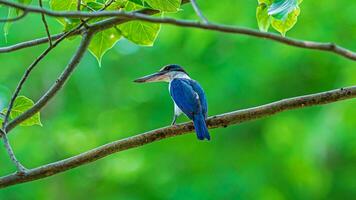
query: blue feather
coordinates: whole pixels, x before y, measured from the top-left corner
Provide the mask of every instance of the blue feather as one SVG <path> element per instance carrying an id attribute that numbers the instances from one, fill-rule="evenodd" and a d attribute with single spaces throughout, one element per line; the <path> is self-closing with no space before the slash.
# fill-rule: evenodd
<path id="1" fill-rule="evenodd" d="M 202 88 L 196 81 L 190 79 L 176 78 L 171 81 L 170 86 L 170 93 L 173 99 L 176 104 L 183 112 L 185 114 L 192 120 L 193 120 L 197 135 L 198 139 L 202 140 L 206 138 L 206 139 L 210 140 L 210 136 L 207 128 L 205 120 L 207 116 L 207 104 L 205 94 Z"/>
<path id="2" fill-rule="evenodd" d="M 204 140 L 206 138 L 208 140 L 210 140 L 210 137 L 207 126 L 206 125 L 205 119 L 204 119 L 203 115 L 196 115 L 193 120 L 194 126 L 196 131 L 197 137 L 200 140 Z"/>

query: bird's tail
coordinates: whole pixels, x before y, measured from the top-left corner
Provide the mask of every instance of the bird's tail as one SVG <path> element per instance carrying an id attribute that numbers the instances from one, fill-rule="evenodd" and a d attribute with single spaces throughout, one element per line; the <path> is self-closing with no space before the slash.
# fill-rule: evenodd
<path id="1" fill-rule="evenodd" d="M 210 137 L 207 126 L 206 125 L 205 119 L 204 119 L 203 115 L 195 115 L 194 120 L 193 120 L 196 133 L 199 140 L 203 140 L 205 139 L 210 140 Z"/>

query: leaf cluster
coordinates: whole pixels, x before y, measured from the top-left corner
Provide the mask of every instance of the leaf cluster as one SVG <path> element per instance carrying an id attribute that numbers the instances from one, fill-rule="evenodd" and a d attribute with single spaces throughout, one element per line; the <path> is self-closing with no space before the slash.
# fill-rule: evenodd
<path id="1" fill-rule="evenodd" d="M 286 32 L 290 30 L 296 24 L 300 11 L 299 5 L 303 0 L 258 0 L 259 5 L 257 7 L 256 12 L 256 16 L 259 28 L 262 31 L 267 32 L 270 26 L 270 25 L 284 36 L 285 36 Z"/>

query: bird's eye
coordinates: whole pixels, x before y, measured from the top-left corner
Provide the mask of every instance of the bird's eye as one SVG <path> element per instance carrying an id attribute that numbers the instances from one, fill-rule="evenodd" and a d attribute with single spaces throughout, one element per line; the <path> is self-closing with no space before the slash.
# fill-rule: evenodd
<path id="1" fill-rule="evenodd" d="M 162 68 L 161 67 L 160 71 L 167 71 L 171 68 L 168 66 L 166 66 Z"/>

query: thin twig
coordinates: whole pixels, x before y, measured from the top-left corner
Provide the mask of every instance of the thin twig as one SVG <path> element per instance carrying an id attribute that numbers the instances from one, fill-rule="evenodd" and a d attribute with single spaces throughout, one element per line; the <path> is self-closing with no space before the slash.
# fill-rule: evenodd
<path id="1" fill-rule="evenodd" d="M 47 36 L 41 38 L 35 39 L 28 41 L 21 42 L 16 44 L 5 47 L 0 47 L 0 53 L 8 53 L 26 48 L 31 47 L 32 47 L 43 44 L 49 42 L 49 38 Z M 60 38 L 64 33 L 61 33 L 53 35 L 50 38 L 53 40 Z M 79 33 L 79 32 L 75 34 L 76 35 L 80 34 Z"/>
<path id="2" fill-rule="evenodd" d="M 75 68 L 76 68 L 84 53 L 88 45 L 87 43 L 89 42 L 93 33 L 92 32 L 88 32 L 83 38 L 82 42 L 80 47 L 76 53 L 72 58 L 68 65 L 49 90 L 35 103 L 35 105 L 25 112 L 23 113 L 18 117 L 13 120 L 4 127 L 5 131 L 8 132 L 17 125 L 25 120 L 29 118 L 38 112 L 48 103 L 63 86 L 66 82 L 72 73 Z"/>
<path id="3" fill-rule="evenodd" d="M 4 132 L 1 128 L 0 130 L 0 134 L 3 140 L 4 145 L 7 152 L 11 160 L 14 164 L 16 166 L 17 172 L 18 174 L 23 175 L 25 174 L 27 169 L 18 161 L 14 153 L 7 136 L 6 132 Z"/>
<path id="4" fill-rule="evenodd" d="M 77 27 L 71 31 L 67 32 L 60 36 L 58 40 L 52 45 L 50 37 L 48 37 L 48 41 L 49 40 L 51 44 L 50 45 L 40 56 L 35 59 L 27 69 L 19 82 L 11 99 L 7 110 L 4 118 L 3 124 L 3 128 L 5 128 L 7 124 L 13 105 L 23 85 L 31 72 L 42 59 L 55 47 L 62 41 L 71 34 L 81 28 L 81 26 L 79 26 Z M 39 0 L 40 2 L 42 1 L 40 0 Z"/>
<path id="5" fill-rule="evenodd" d="M 23 85 L 31 72 L 40 61 L 55 47 L 63 40 L 67 37 L 76 32 L 82 27 L 90 20 L 88 18 L 87 20 L 83 20 L 82 23 L 72 30 L 68 32 L 63 35 L 52 45 L 52 44 L 38 57 L 35 60 L 28 68 L 25 72 L 18 85 L 11 99 L 6 113 L 4 118 L 3 125 L 4 130 L 9 130 L 7 131 L 11 130 L 7 128 L 7 123 L 14 103 Z M 109 3 L 104 6 L 101 10 L 104 10 L 114 2 L 115 1 L 111 0 Z M 78 0 L 79 2 L 80 4 L 80 0 Z M 50 36 L 49 39 L 50 41 Z"/>
<path id="6" fill-rule="evenodd" d="M 29 75 L 32 71 L 43 58 L 54 48 L 62 41 L 70 35 L 75 32 L 79 30 L 83 25 L 84 24 L 80 24 L 80 25 L 73 29 L 74 30 L 69 31 L 64 34 L 58 39 L 57 39 L 53 45 L 51 45 L 34 60 L 31 64 L 26 70 L 24 74 L 19 82 L 11 99 L 7 110 L 4 118 L 3 125 L 2 125 L 5 131 L 6 129 L 7 123 L 14 103 L 18 95 L 21 90 L 23 85 L 27 79 Z"/>
<path id="7" fill-rule="evenodd" d="M 107 11 L 95 12 L 59 12 L 43 9 L 39 9 L 35 7 L 27 7 L 17 3 L 0 0 L 0 3 L 10 6 L 25 10 L 29 12 L 39 13 L 43 13 L 50 16 L 58 17 L 81 18 L 115 17 L 114 18 L 100 21 L 90 26 L 98 31 L 116 26 L 118 21 L 121 22 L 124 20 L 117 17 L 121 17 L 128 20 L 140 20 L 154 23 L 169 24 L 184 27 L 189 27 L 207 30 L 229 33 L 247 35 L 255 37 L 268 39 L 292 46 L 308 49 L 320 50 L 334 53 L 353 60 L 356 60 L 356 52 L 347 49 L 337 45 L 334 43 L 325 43 L 309 41 L 300 40 L 284 37 L 277 34 L 265 32 L 261 32 L 257 30 L 241 27 L 236 27 L 212 23 L 204 24 L 198 22 L 185 20 L 178 20 L 170 18 L 160 18 L 147 16 L 144 12 Z M 154 14 L 158 12 L 150 12 Z M 2 50 L 0 47 L 0 53 Z"/>
<path id="8" fill-rule="evenodd" d="M 51 47 L 52 45 L 52 41 L 48 25 L 44 14 L 42 12 L 41 16 L 43 23 L 44 24 L 46 33 L 48 38 L 49 44 Z M 43 7 L 42 0 L 39 0 L 39 4 L 42 9 Z"/>
<path id="9" fill-rule="evenodd" d="M 202 13 L 197 3 L 196 4 L 196 0 L 190 0 L 191 3 L 193 8 L 197 15 L 203 23 L 208 24 L 208 20 L 207 19 Z"/>
<path id="10" fill-rule="evenodd" d="M 21 183 L 44 178 L 50 176 L 90 163 L 114 153 L 141 146 L 164 139 L 188 133 L 194 130 L 194 126 L 191 122 L 185 123 L 162 128 L 109 143 L 96 148 L 66 159 L 45 165 L 29 170 L 23 177 L 16 174 L 11 174 L 0 178 L 0 188 L 2 188 Z M 314 94 L 291 98 L 252 108 L 226 113 L 208 118 L 207 124 L 210 129 L 232 125 L 257 119 L 270 116 L 284 111 L 326 104 L 348 99 L 356 98 L 356 86 L 354 86 L 345 88 Z"/>
<path id="11" fill-rule="evenodd" d="M 50 45 L 40 56 L 36 58 L 34 62 L 28 67 L 20 81 L 11 99 L 6 113 L 4 119 L 2 127 L 6 130 L 7 123 L 14 103 L 23 85 L 31 72 L 40 61 L 55 47 L 63 40 L 70 35 L 79 30 L 80 30 L 81 27 L 85 25 L 88 20 L 83 20 L 81 24 L 72 30 L 68 32 L 63 35 L 53 44 L 52 44 L 50 35 L 48 35 L 48 40 L 50 41 Z M 114 2 L 113 0 L 112 0 L 101 9 L 104 10 Z M 48 34 L 48 27 L 43 15 L 42 15 L 47 32 Z M 80 9 L 80 6 L 81 0 L 78 0 L 78 5 L 77 9 Z M 39 3 L 42 8 L 42 0 L 39 0 Z"/>
<path id="12" fill-rule="evenodd" d="M 57 40 L 56 40 L 54 44 L 49 46 L 40 56 L 36 58 L 34 62 L 28 67 L 23 76 L 19 82 L 11 99 L 6 113 L 5 115 L 1 113 L 4 117 L 4 120 L 2 126 L 5 131 L 4 132 L 1 128 L 0 133 L 0 137 L 3 137 L 3 141 L 10 158 L 15 165 L 17 169 L 18 173 L 22 175 L 26 173 L 26 168 L 17 160 L 7 137 L 6 128 L 7 122 L 9 118 L 14 103 L 23 85 L 32 71 L 41 60 L 53 49 L 62 41 L 67 37 L 73 32 L 76 31 L 81 28 L 83 24 L 82 24 L 77 27 L 71 31 L 68 32 L 63 35 Z"/>
<path id="13" fill-rule="evenodd" d="M 0 23 L 9 22 L 13 22 L 21 19 L 25 17 L 28 13 L 29 12 L 23 11 L 19 16 L 12 18 L 4 19 L 0 19 Z"/>

